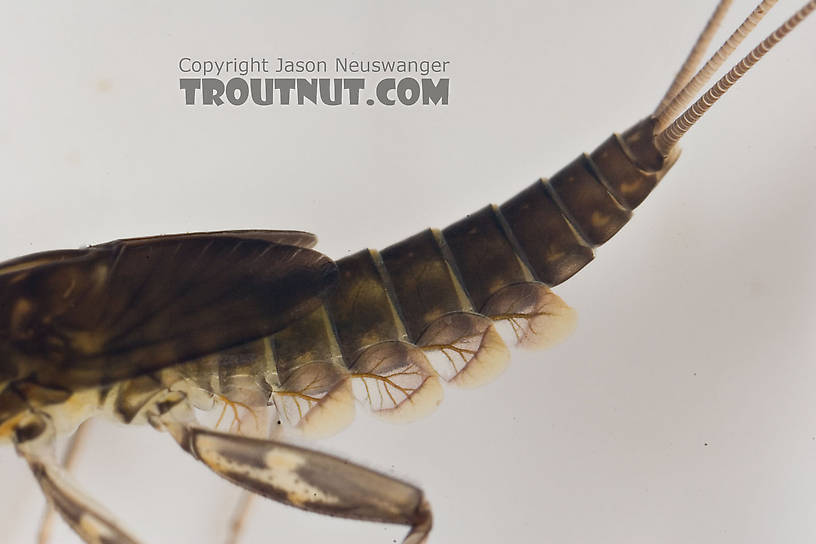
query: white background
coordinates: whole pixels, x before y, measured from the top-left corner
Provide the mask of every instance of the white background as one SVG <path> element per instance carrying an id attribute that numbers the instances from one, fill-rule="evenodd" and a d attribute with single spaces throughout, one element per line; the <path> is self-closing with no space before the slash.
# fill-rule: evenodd
<path id="1" fill-rule="evenodd" d="M 149 2 L 117 7 L 105 2 L 6 5 L 0 24 L 3 82 L 0 88 L 0 150 L 2 210 L 0 259 L 46 249 L 78 246 L 127 236 L 234 228 L 297 228 L 319 234 L 319 248 L 335 259 L 366 246 L 381 248 L 427 226 L 442 227 L 489 202 L 500 202 L 651 112 L 715 3 L 641 0 L 626 2 L 425 2 L 265 3 L 257 5 Z M 417 483 L 426 490 L 437 517 L 433 543 L 545 542 L 676 543 L 804 543 L 816 540 L 816 352 L 814 220 L 816 20 L 808 20 L 688 136 L 680 162 L 619 235 L 600 250 L 597 260 L 557 290 L 580 314 L 579 329 L 564 345 L 543 353 L 518 353 L 506 374 L 478 391 L 446 390 L 446 400 L 433 416 L 410 426 L 391 426 L 361 413 L 350 430 L 317 446 Z M 250 57 L 425 57 L 451 59 L 451 98 L 448 107 L 184 107 L 176 68 L 179 57 Z M 152 429 L 120 427 L 95 421 L 75 475 L 85 487 L 147 543 L 221 543 L 236 492 Z M 402 527 L 329 519 L 258 500 L 244 542 L 390 543 L 403 537 Z M 9 446 L 0 450 L 0 542 L 32 542 L 43 503 L 35 483 Z M 751 9 L 751 2 L 742 0 L 726 24 L 730 31 Z M 61 523 L 52 542 L 77 542 Z M 796 10 L 799 2 L 783 1 L 774 21 Z"/>

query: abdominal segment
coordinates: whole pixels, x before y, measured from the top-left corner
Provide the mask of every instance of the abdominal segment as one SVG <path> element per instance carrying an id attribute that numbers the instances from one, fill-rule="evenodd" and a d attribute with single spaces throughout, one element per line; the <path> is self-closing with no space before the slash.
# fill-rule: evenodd
<path id="1" fill-rule="evenodd" d="M 293 427 L 309 437 L 323 437 L 339 431 L 352 422 L 356 407 L 361 405 L 380 418 L 394 422 L 408 422 L 429 414 L 443 401 L 443 384 L 467 388 L 482 386 L 498 376 L 508 365 L 510 355 L 506 342 L 528 348 L 547 347 L 568 335 L 575 323 L 575 313 L 555 293 L 536 279 L 506 233 L 498 208 L 490 206 L 443 230 L 429 229 L 381 251 L 364 250 L 337 261 L 338 281 L 316 310 L 271 336 L 164 371 L 162 382 L 184 390 L 199 408 L 221 409 L 217 424 L 248 435 L 263 435 L 258 425 Z"/>
<path id="2" fill-rule="evenodd" d="M 497 207 L 490 206 L 441 231 L 429 229 L 380 251 L 365 250 L 338 260 L 338 281 L 318 310 L 267 339 L 269 404 L 276 409 L 278 420 L 316 437 L 339 431 L 352 420 L 355 403 L 388 421 L 407 422 L 431 413 L 442 400 L 444 384 L 466 388 L 484 385 L 499 375 L 508 365 L 510 354 L 505 342 L 530 348 L 547 347 L 569 335 L 575 323 L 575 313 L 543 283 L 536 280 L 524 257 L 518 252 Z"/>

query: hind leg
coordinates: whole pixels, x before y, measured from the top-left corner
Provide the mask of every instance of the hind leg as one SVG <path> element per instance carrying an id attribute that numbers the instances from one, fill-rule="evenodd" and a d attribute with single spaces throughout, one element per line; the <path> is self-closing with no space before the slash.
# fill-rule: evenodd
<path id="1" fill-rule="evenodd" d="M 189 411 L 181 401 L 173 407 L 170 402 L 158 407 L 149 420 L 157 429 L 167 431 L 186 452 L 206 465 L 220 476 L 254 493 L 304 510 L 340 517 L 406 525 L 410 526 L 410 531 L 402 544 L 422 544 L 426 541 L 432 526 L 431 511 L 422 491 L 415 486 L 337 457 L 278 441 L 234 435 L 203 428 L 196 425 Z"/>

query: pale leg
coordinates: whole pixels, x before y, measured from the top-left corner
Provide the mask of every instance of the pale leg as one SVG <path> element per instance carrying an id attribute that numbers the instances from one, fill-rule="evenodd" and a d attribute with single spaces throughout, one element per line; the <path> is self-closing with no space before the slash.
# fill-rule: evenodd
<path id="1" fill-rule="evenodd" d="M 32 414 L 18 424 L 14 432 L 14 441 L 18 454 L 26 460 L 49 503 L 84 541 L 90 544 L 137 544 L 136 540 L 127 533 L 107 510 L 88 497 L 77 487 L 55 459 L 54 448 L 54 430 L 47 416 Z"/>
<path id="2" fill-rule="evenodd" d="M 89 425 L 89 420 L 80 425 L 70 439 L 62 460 L 62 466 L 66 472 L 70 472 L 77 458 L 81 443 L 87 433 L 87 429 Z M 48 501 L 45 510 L 38 534 L 37 540 L 38 544 L 46 544 L 49 542 L 53 526 L 55 510 Z"/>

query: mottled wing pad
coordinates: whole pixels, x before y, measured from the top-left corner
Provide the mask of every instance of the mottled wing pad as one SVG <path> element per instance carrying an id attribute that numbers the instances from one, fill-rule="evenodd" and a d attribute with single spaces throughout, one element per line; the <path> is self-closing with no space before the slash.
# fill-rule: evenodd
<path id="1" fill-rule="evenodd" d="M 220 237 L 236 239 L 263 241 L 277 244 L 308 248 L 314 247 L 317 242 L 317 237 L 311 233 L 301 231 L 248 229 L 242 230 L 200 232 L 142 237 L 122 239 L 91 246 L 95 248 L 112 247 L 156 242 L 156 241 L 200 239 L 204 238 L 208 239 Z"/>
<path id="2" fill-rule="evenodd" d="M 261 239 L 262 235 L 255 232 L 234 238 L 225 233 L 186 235 L 127 240 L 76 251 L 58 251 L 24 257 L 0 265 L 0 353 L 12 361 L 17 379 L 34 374 L 42 385 L 57 384 L 74 390 L 135 377 L 273 333 L 318 307 L 321 295 L 335 279 L 336 267 L 330 259 L 312 250 Z M 311 241 L 298 234 L 269 236 L 307 245 Z"/>

